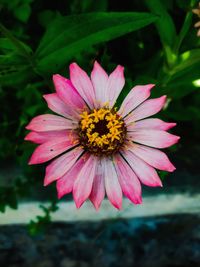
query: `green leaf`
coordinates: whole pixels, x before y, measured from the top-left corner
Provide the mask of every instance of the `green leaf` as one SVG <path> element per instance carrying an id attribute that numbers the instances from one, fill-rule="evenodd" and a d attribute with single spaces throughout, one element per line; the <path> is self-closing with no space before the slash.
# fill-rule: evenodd
<path id="1" fill-rule="evenodd" d="M 32 69 L 28 66 L 16 66 L 18 67 L 12 66 L 14 67 L 5 68 L 2 70 L 0 70 L 0 82 L 1 86 L 9 86 L 18 87 L 19 85 L 29 81 L 31 81 L 29 80 L 35 76 L 35 74 Z"/>
<path id="2" fill-rule="evenodd" d="M 159 16 L 159 18 L 156 23 L 156 26 L 162 42 L 164 46 L 165 45 L 171 47 L 173 46 L 175 38 L 176 38 L 176 31 L 174 23 L 171 17 L 168 13 L 165 7 L 160 0 L 145 0 L 146 4 L 152 13 L 153 13 Z"/>
<path id="3" fill-rule="evenodd" d="M 36 52 L 36 57 L 39 62 L 37 68 L 40 71 L 44 73 L 51 73 L 61 68 L 65 65 L 67 60 L 72 59 L 76 54 L 92 45 L 108 41 L 141 28 L 157 20 L 157 16 L 147 13 L 123 12 L 113 12 L 109 13 L 103 12 L 98 13 L 92 13 L 74 16 L 62 17 L 53 21 L 43 38 Z"/>
<path id="4" fill-rule="evenodd" d="M 5 55 L 0 55 L 0 69 L 2 69 L 6 67 L 12 66 L 14 65 L 15 67 L 18 66 L 26 64 L 26 63 L 25 59 L 21 56 L 16 54 L 17 53 L 9 53 Z"/>
<path id="5" fill-rule="evenodd" d="M 178 74 L 188 68 L 192 66 L 197 63 L 200 63 L 200 49 L 194 49 L 185 52 L 179 56 L 178 63 L 173 67 L 172 72 L 174 74 Z"/>
<path id="6" fill-rule="evenodd" d="M 31 8 L 29 4 L 25 3 L 24 4 L 16 8 L 14 11 L 15 16 L 21 21 L 25 23 L 29 18 L 31 14 Z"/>
<path id="7" fill-rule="evenodd" d="M 196 91 L 196 92 L 200 91 L 198 87 L 194 85 L 194 82 L 199 79 L 200 75 L 200 63 L 199 52 L 197 51 L 192 51 L 191 56 L 188 60 L 181 62 L 178 64 L 167 74 L 168 80 L 167 82 L 162 84 L 161 88 L 159 88 L 159 93 L 163 94 L 167 94 L 170 97 L 178 99 L 183 97 L 191 93 Z M 194 50 L 198 50 L 200 49 L 196 49 Z M 185 54 L 184 52 L 183 55 Z"/>
<path id="8" fill-rule="evenodd" d="M 187 12 L 182 26 L 180 32 L 177 37 L 177 39 L 174 45 L 174 51 L 177 55 L 179 50 L 179 49 L 183 41 L 187 34 L 190 29 L 192 22 L 193 13 L 191 11 L 192 8 L 196 8 L 195 7 L 197 3 L 197 0 L 192 0 L 190 1 L 185 1 L 187 2 L 181 1 L 183 5 L 183 7 L 189 12 Z M 179 3 L 180 5 L 182 4 L 180 3 Z"/>
<path id="9" fill-rule="evenodd" d="M 176 56 L 173 51 L 174 43 L 174 41 L 175 43 L 177 38 L 176 33 L 176 29 L 173 21 L 171 17 L 167 11 L 167 9 L 164 5 L 161 0 L 145 0 L 146 4 L 151 12 L 159 16 L 159 18 L 156 23 L 156 27 L 162 43 L 165 54 L 166 61 L 168 66 L 174 65 L 173 64 L 176 59 Z"/>
<path id="10" fill-rule="evenodd" d="M 8 30 L 5 26 L 0 23 L 0 32 L 5 36 L 8 41 L 6 42 L 9 42 L 14 46 L 15 48 L 18 52 L 20 54 L 26 58 L 30 61 L 31 61 L 31 55 L 32 51 L 30 47 L 26 44 L 19 40 L 13 35 L 11 31 Z M 2 39 L 4 39 L 3 37 Z"/>

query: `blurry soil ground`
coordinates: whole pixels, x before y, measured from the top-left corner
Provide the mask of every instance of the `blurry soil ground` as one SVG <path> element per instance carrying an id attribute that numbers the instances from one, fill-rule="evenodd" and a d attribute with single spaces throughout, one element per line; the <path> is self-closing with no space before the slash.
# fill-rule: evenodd
<path id="1" fill-rule="evenodd" d="M 34 236 L 28 234 L 26 226 L 22 225 L 11 225 L 1 227 L 0 236 L 0 267 L 49 267 L 53 266 L 62 267 L 87 267 L 91 266 L 98 267 L 130 267 L 195 267 L 200 266 L 200 216 L 184 214 L 185 215 L 179 215 L 123 220 L 102 221 L 93 223 L 84 222 L 68 223 L 55 223 L 50 226 L 45 233 Z"/>

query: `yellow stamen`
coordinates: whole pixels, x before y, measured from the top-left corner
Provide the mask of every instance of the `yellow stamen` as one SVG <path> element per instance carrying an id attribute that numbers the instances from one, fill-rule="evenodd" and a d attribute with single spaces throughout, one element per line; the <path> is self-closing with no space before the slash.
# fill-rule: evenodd
<path id="1" fill-rule="evenodd" d="M 104 107 L 105 108 L 95 109 L 89 114 L 86 110 L 79 116 L 81 117 L 80 124 L 80 128 L 79 132 L 80 138 L 84 140 L 83 145 L 85 145 L 89 150 L 94 151 L 99 153 L 100 151 L 104 152 L 108 151 L 109 153 L 117 149 L 118 145 L 123 143 L 124 138 L 126 130 L 125 129 L 124 123 L 122 119 L 116 112 L 116 110 L 109 110 L 108 108 Z"/>

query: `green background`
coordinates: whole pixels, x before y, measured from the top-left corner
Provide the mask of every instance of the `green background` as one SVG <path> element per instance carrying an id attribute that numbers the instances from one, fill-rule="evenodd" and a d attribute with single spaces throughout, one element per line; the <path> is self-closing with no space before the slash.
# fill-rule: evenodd
<path id="1" fill-rule="evenodd" d="M 199 185 L 199 179 L 190 178 L 198 174 L 198 159 L 200 155 L 199 133 L 200 129 L 200 40 L 193 25 L 198 21 L 198 17 L 192 14 L 192 8 L 196 7 L 198 1 L 193 0 L 189 1 L 183 0 L 110 1 L 106 0 L 98 1 L 87 0 L 83 1 L 74 0 L 66 1 L 15 0 L 11 1 L 1 0 L 0 5 L 0 129 L 0 211 L 4 212 L 7 206 L 17 208 L 18 201 L 32 198 L 53 200 L 49 209 L 44 209 L 45 217 L 37 219 L 45 223 L 50 219 L 50 212 L 56 210 L 56 192 L 54 184 L 44 190 L 42 186 L 45 166 L 28 166 L 27 162 L 35 146 L 24 141 L 26 133 L 25 127 L 32 117 L 49 112 L 43 99 L 42 94 L 53 92 L 52 74 L 59 73 L 67 77 L 69 64 L 75 61 L 90 74 L 94 60 L 98 60 L 107 72 L 111 72 L 118 63 L 125 66 L 126 85 L 118 100 L 118 105 L 134 85 L 139 84 L 155 83 L 156 87 L 153 91 L 153 98 L 166 94 L 168 99 L 165 109 L 159 116 L 166 121 L 177 122 L 178 126 L 172 132 L 181 136 L 181 142 L 168 151 L 177 167 L 177 175 L 167 177 L 165 172 L 160 173 L 162 179 L 170 188 L 172 177 L 175 186 Z M 30 227 L 34 231 L 35 225 L 33 221 Z"/>

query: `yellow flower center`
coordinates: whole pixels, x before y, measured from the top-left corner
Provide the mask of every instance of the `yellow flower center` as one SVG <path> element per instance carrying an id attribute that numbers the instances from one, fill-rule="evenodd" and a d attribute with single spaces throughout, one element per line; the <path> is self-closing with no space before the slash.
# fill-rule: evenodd
<path id="1" fill-rule="evenodd" d="M 123 144 L 126 136 L 126 128 L 123 119 L 117 114 L 116 110 L 111 110 L 107 108 L 102 108 L 100 109 L 95 109 L 90 112 L 85 111 L 80 115 L 81 119 L 79 123 L 78 133 L 79 135 L 80 143 L 86 151 L 88 151 L 93 154 L 101 156 L 106 155 L 110 155 L 118 151 Z"/>

